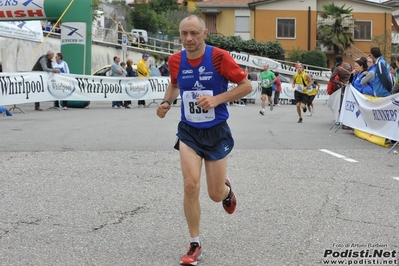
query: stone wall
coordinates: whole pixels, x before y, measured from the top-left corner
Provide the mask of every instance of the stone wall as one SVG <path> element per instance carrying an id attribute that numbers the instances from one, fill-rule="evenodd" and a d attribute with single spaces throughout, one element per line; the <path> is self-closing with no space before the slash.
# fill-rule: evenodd
<path id="1" fill-rule="evenodd" d="M 49 50 L 56 52 L 54 53 L 60 52 L 61 48 L 60 43 L 60 39 L 51 37 L 44 39 L 43 44 L 36 42 L 12 38 L 0 37 L 0 60 L 2 63 L 4 72 L 9 72 L 30 71 L 38 58 Z M 117 55 L 121 57 L 121 61 L 125 61 L 128 59 L 132 59 L 135 65 L 141 58 L 141 51 L 138 50 L 128 49 L 124 56 L 120 46 L 110 43 L 92 42 L 92 52 L 91 73 L 105 65 L 110 65 L 113 61 L 113 57 Z M 150 57 L 147 62 L 148 66 L 160 65 L 161 61 L 157 63 L 153 57 Z M 67 63 L 73 60 L 84 60 L 81 58 L 64 58 Z"/>

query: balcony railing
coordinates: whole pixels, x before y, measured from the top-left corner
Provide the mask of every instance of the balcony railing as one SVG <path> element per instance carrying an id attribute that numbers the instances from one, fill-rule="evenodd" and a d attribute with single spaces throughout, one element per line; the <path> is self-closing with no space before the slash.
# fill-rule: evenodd
<path id="1" fill-rule="evenodd" d="M 158 39 L 151 37 L 147 37 L 147 42 L 142 44 L 137 42 L 137 40 L 131 33 L 113 29 L 109 29 L 92 25 L 92 41 L 97 42 L 105 42 L 110 44 L 114 44 L 116 47 L 122 45 L 122 35 L 124 32 L 127 36 L 128 40 L 127 45 L 132 49 L 140 49 L 140 51 L 147 50 L 151 52 L 158 52 L 162 54 L 172 54 L 183 49 L 179 38 L 174 38 L 173 41 Z M 61 29 L 57 27 L 55 31 L 51 32 L 51 36 L 60 38 Z M 49 29 L 43 28 L 44 35 L 48 35 Z"/>

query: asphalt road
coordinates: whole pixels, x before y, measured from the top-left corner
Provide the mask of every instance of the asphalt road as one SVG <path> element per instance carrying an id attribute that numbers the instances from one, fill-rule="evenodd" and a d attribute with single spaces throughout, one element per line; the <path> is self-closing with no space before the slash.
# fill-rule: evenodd
<path id="1" fill-rule="evenodd" d="M 33 111 L 33 104 L 20 105 L 27 113 L 0 118 L 0 265 L 178 265 L 179 258 L 188 248 L 189 236 L 182 209 L 182 182 L 178 153 L 173 147 L 180 109 L 174 106 L 164 120 L 155 116 L 156 104 L 148 108 L 112 109 L 109 102 L 93 102 L 88 109 L 81 109 Z M 313 117 L 305 116 L 303 124 L 298 124 L 294 106 L 284 105 L 260 115 L 260 102 L 253 105 L 228 107 L 231 115 L 229 122 L 236 144 L 229 158 L 228 169 L 238 200 L 237 211 L 232 215 L 226 215 L 220 203 L 213 203 L 207 196 L 206 183 L 202 182 L 201 198 L 202 206 L 201 235 L 204 257 L 198 265 L 204 266 L 225 265 L 307 266 L 332 264 L 333 259 L 341 260 L 344 265 L 381 265 L 383 260 L 393 262 L 387 265 L 399 265 L 395 260 L 399 248 L 398 213 L 399 177 L 398 156 L 384 148 L 360 139 L 347 130 L 330 130 L 333 120 L 332 112 L 321 102 L 315 102 L 316 111 Z M 341 159 L 320 150 L 325 149 L 345 156 Z M 42 107 L 47 108 L 52 103 L 42 103 Z"/>

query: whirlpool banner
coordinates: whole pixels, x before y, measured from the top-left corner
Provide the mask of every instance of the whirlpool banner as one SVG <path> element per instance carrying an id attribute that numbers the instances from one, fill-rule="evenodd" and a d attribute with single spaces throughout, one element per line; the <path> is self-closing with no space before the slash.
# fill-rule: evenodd
<path id="1" fill-rule="evenodd" d="M 141 100 L 163 99 L 164 95 L 169 83 L 169 77 L 139 78 L 125 78 L 94 76 L 67 74 L 56 74 L 44 72 L 20 72 L 16 73 L 0 73 L 0 105 L 7 105 L 37 102 L 60 100 L 95 101 Z M 243 98 L 253 99 L 257 98 L 258 86 L 258 82 L 252 82 L 252 92 Z M 229 90 L 235 88 L 236 84 L 230 83 L 228 87 Z"/>

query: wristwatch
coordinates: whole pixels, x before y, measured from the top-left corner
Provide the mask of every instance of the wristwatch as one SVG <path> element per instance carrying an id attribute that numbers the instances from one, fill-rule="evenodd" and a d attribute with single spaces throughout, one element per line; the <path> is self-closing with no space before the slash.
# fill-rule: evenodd
<path id="1" fill-rule="evenodd" d="M 171 106 L 171 105 L 170 101 L 167 100 L 163 100 L 160 105 L 162 105 L 164 103 L 168 103 L 169 106 Z"/>

